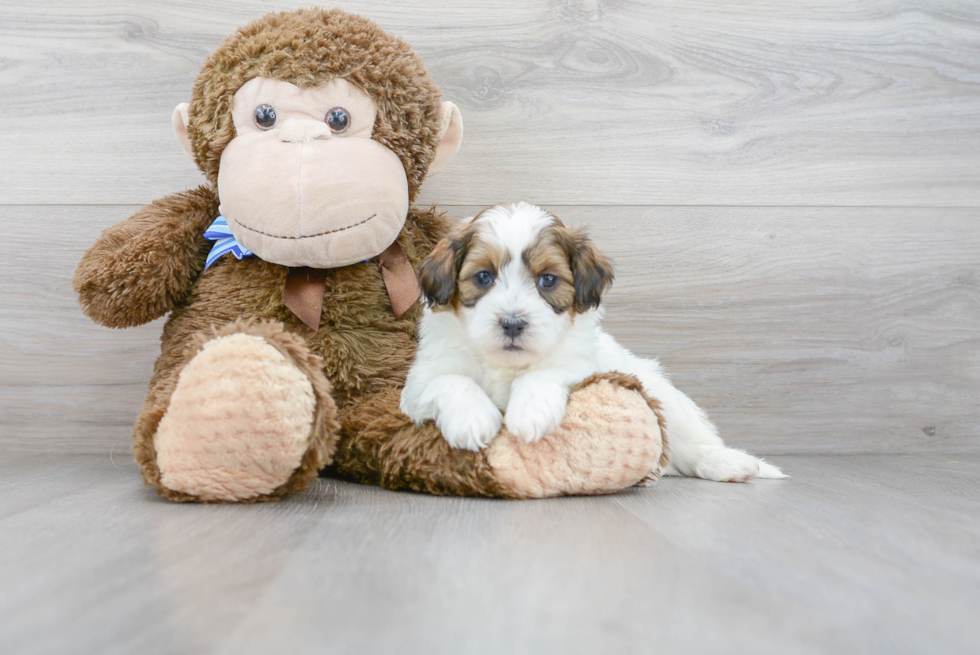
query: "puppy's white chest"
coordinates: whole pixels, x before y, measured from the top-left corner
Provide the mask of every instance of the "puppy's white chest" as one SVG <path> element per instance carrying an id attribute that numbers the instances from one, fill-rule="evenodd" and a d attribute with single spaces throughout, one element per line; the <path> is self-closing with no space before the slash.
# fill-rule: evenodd
<path id="1" fill-rule="evenodd" d="M 480 385 L 497 407 L 505 411 L 509 402 L 513 383 L 517 376 L 517 372 L 510 369 L 491 369 L 489 370 L 484 370 Z"/>

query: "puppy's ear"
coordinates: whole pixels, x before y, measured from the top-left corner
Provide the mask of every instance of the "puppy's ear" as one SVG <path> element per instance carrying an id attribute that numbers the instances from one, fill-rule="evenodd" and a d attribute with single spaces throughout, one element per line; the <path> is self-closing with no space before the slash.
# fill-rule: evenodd
<path id="1" fill-rule="evenodd" d="M 464 228 L 454 230 L 454 233 L 441 240 L 419 266 L 420 285 L 429 307 L 435 305 L 447 305 L 452 301 L 456 291 L 457 279 L 473 235 L 472 229 L 468 225 Z"/>
<path id="2" fill-rule="evenodd" d="M 575 291 L 575 311 L 580 312 L 599 307 L 602 294 L 615 278 L 611 263 L 598 249 L 588 236 L 583 228 L 565 229 L 565 247 L 569 257 Z"/>

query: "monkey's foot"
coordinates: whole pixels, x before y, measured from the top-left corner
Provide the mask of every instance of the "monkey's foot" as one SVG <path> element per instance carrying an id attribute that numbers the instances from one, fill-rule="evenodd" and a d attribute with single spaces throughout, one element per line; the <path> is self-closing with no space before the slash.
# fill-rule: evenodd
<path id="1" fill-rule="evenodd" d="M 329 385 L 302 339 L 284 332 L 279 324 L 234 324 L 204 343 L 181 372 L 154 439 L 163 494 L 173 499 L 228 502 L 270 499 L 305 487 L 331 455 L 336 437 L 336 410 L 329 395 Z"/>
<path id="2" fill-rule="evenodd" d="M 595 375 L 581 383 L 571 394 L 563 422 L 554 433 L 535 443 L 526 443 L 504 430 L 485 452 L 498 482 L 517 498 L 534 498 L 567 495 L 612 493 L 633 485 L 652 482 L 660 476 L 667 462 L 667 444 L 665 426 L 657 401 L 646 398 L 638 381 L 633 377 L 615 373 Z"/>

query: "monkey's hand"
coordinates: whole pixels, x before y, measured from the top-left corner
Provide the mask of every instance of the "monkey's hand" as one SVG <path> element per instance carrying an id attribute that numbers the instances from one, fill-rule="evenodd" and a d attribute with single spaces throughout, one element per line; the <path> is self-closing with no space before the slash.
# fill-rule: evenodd
<path id="1" fill-rule="evenodd" d="M 124 221 L 106 230 L 82 258 L 72 280 L 84 313 L 96 322 L 108 327 L 121 328 L 144 324 L 163 316 L 187 296 L 195 279 L 203 269 L 207 254 L 213 244 L 203 239 L 203 233 L 218 214 L 218 199 L 210 188 L 202 186 L 194 190 L 171 195 L 153 202 Z"/>

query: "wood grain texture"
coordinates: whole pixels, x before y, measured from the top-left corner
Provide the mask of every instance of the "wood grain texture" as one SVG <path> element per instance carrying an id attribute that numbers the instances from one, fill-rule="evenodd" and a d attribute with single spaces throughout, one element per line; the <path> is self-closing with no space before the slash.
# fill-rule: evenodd
<path id="1" fill-rule="evenodd" d="M 447 172 L 427 183 L 423 200 L 454 204 L 486 204 L 519 197 L 542 204 L 979 206 L 980 202 L 980 6 L 973 2 L 881 0 L 856 3 L 849 0 L 772 1 L 526 0 L 391 3 L 379 0 L 350 0 L 344 7 L 372 18 L 415 45 L 447 97 L 461 106 L 466 126 L 464 149 Z M 200 178 L 172 136 L 169 119 L 174 106 L 187 99 L 195 74 L 207 54 L 236 27 L 273 9 L 295 7 L 287 1 L 47 2 L 0 5 L 0 87 L 4 100 L 4 120 L 0 124 L 0 204 L 138 204 L 197 183 Z"/>
<path id="2" fill-rule="evenodd" d="M 195 506 L 167 504 L 139 485 L 137 466 L 128 460 L 115 468 L 106 456 L 0 455 L 0 613 L 0 651 L 22 655 L 57 653 L 99 654 L 327 652 L 348 653 L 889 653 L 973 653 L 980 634 L 975 617 L 980 605 L 980 499 L 975 482 L 980 471 L 978 455 L 953 458 L 884 456 L 818 456 L 777 458 L 792 479 L 732 485 L 673 478 L 608 497 L 516 502 L 428 497 L 324 480 L 288 503 L 245 506 Z"/>
<path id="3" fill-rule="evenodd" d="M 980 258 L 980 237 L 974 209 L 861 209 L 553 207 L 567 223 L 586 225 L 617 266 L 617 280 L 606 298 L 608 331 L 640 355 L 659 357 L 678 385 L 708 411 L 729 443 L 763 454 L 956 452 L 980 446 Z M 7 256 L 0 260 L 0 433 L 0 447 L 21 450 L 116 453 L 128 451 L 128 436 L 158 351 L 159 322 L 133 330 L 111 331 L 88 322 L 77 306 L 69 281 L 77 260 L 102 229 L 128 216 L 136 207 L 6 207 L 2 212 L 16 229 L 7 233 Z M 447 207 L 449 214 L 458 219 L 476 212 L 476 207 Z"/>

